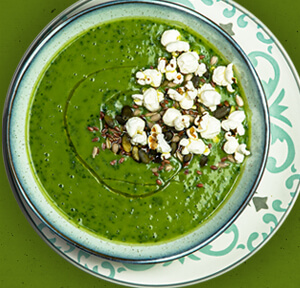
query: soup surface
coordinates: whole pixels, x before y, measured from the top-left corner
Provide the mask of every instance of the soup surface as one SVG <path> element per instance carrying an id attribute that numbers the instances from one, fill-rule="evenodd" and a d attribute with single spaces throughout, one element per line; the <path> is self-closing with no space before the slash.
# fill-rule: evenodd
<path id="1" fill-rule="evenodd" d="M 236 77 L 232 78 L 232 90 L 225 85 L 217 85 L 213 80 L 213 74 L 217 67 L 228 67 L 228 63 L 217 50 L 194 32 L 176 22 L 166 23 L 157 19 L 147 19 L 131 18 L 102 24 L 87 31 L 70 42 L 49 63 L 36 85 L 29 111 L 28 146 L 34 170 L 45 194 L 57 209 L 74 224 L 103 238 L 129 243 L 149 243 L 171 240 L 195 229 L 213 213 L 230 193 L 232 188 L 241 175 L 243 162 L 234 159 L 236 150 L 229 154 L 224 151 L 224 145 L 232 138 L 239 143 L 249 144 L 249 118 L 250 112 Z M 170 82 L 163 72 L 160 84 L 154 87 L 137 77 L 138 72 L 144 73 L 148 69 L 157 71 L 159 58 L 169 64 L 172 58 L 177 59 L 185 52 L 168 52 L 161 42 L 163 32 L 176 29 L 180 34 L 179 40 L 190 44 L 189 50 L 199 54 L 199 62 L 206 69 L 196 77 L 195 73 L 179 73 L 184 79 L 179 85 L 173 78 Z M 125 122 L 117 119 L 124 116 L 124 107 L 131 107 L 129 118 L 143 119 L 148 142 L 154 124 L 160 125 L 166 142 L 173 149 L 170 153 L 149 148 L 149 144 L 133 143 L 131 137 L 123 138 L 128 135 Z M 195 126 L 194 122 L 205 115 L 216 118 L 222 126 L 219 133 L 212 137 L 202 137 L 199 131 L 187 130 Z M 171 98 L 169 91 L 184 87 L 190 81 L 198 92 L 191 108 L 183 110 L 181 103 Z M 158 110 L 150 111 L 140 102 L 132 95 L 142 95 L 151 88 L 164 94 Z M 168 109 L 176 109 L 183 115 L 189 115 L 190 121 L 182 130 L 166 125 L 163 120 Z M 224 129 L 222 122 L 229 119 L 229 115 L 238 111 L 243 112 L 246 117 L 243 121 L 244 133 L 238 133 L 236 128 Z M 215 107 L 200 100 L 200 90 L 206 83 L 222 97 Z M 205 146 L 205 151 L 192 150 L 190 144 L 194 143 L 192 137 L 194 131 Z M 126 152 L 123 145 L 130 145 Z M 184 152 L 184 147 L 191 150 Z"/>

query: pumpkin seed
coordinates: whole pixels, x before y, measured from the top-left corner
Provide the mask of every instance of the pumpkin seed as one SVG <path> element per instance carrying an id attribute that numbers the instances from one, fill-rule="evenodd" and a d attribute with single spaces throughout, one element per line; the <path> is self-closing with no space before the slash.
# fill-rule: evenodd
<path id="1" fill-rule="evenodd" d="M 174 155 L 178 147 L 177 142 L 172 142 L 171 145 L 171 154 Z"/>
<path id="2" fill-rule="evenodd" d="M 200 160 L 200 166 L 203 167 L 207 164 L 208 160 L 208 157 L 204 155 L 203 155 Z"/>
<path id="3" fill-rule="evenodd" d="M 172 140 L 173 136 L 173 133 L 171 131 L 168 131 L 163 133 L 164 134 L 164 138 L 168 143 Z"/>
<path id="4" fill-rule="evenodd" d="M 136 162 L 140 162 L 139 151 L 138 147 L 136 146 L 135 145 L 132 149 L 132 157 Z"/>
<path id="5" fill-rule="evenodd" d="M 204 78 L 209 79 L 210 78 L 210 74 L 209 71 L 206 71 L 203 75 Z"/>
<path id="6" fill-rule="evenodd" d="M 115 118 L 120 125 L 125 125 L 126 123 L 126 119 L 125 121 L 121 115 L 117 115 Z"/>
<path id="7" fill-rule="evenodd" d="M 122 117 L 126 122 L 129 118 L 133 117 L 133 112 L 130 106 L 126 105 L 122 108 L 121 115 Z"/>
<path id="8" fill-rule="evenodd" d="M 183 156 L 183 162 L 186 162 L 184 163 L 189 162 L 190 162 L 192 158 L 192 154 L 190 153 L 188 154 Z"/>
<path id="9" fill-rule="evenodd" d="M 200 83 L 200 77 L 198 76 L 194 76 L 191 81 L 192 81 L 193 84 L 195 88 L 198 88 Z"/>
<path id="10" fill-rule="evenodd" d="M 183 161 L 183 157 L 179 151 L 178 152 L 177 150 L 176 155 L 178 159 L 178 160 L 182 162 Z"/>
<path id="11" fill-rule="evenodd" d="M 162 161 L 161 157 L 161 153 L 157 153 L 154 155 L 153 162 L 156 163 L 161 163 Z"/>
<path id="12" fill-rule="evenodd" d="M 223 118 L 229 114 L 231 108 L 226 106 L 223 106 L 219 107 L 214 111 L 213 116 L 218 119 L 222 119 Z"/>
<path id="13" fill-rule="evenodd" d="M 150 161 L 150 159 L 148 155 L 144 150 L 140 149 L 138 152 L 139 156 L 139 160 L 140 159 L 142 163 L 148 164 Z"/>
<path id="14" fill-rule="evenodd" d="M 130 140 L 130 138 L 128 134 L 124 134 L 122 138 L 122 146 L 125 152 L 129 153 L 131 150 L 132 146 Z"/>
<path id="15" fill-rule="evenodd" d="M 115 124 L 114 126 L 114 121 L 112 117 L 108 115 L 105 115 L 104 118 L 105 123 L 109 126 L 107 127 L 114 128 Z"/>

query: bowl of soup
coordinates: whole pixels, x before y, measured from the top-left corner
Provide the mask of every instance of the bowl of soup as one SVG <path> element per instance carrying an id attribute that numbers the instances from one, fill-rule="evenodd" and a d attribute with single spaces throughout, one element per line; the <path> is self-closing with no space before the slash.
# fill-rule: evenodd
<path id="1" fill-rule="evenodd" d="M 16 72 L 9 90 L 3 118 L 4 136 L 3 144 L 7 173 L 17 194 L 50 229 L 61 237 L 84 250 L 104 258 L 133 263 L 155 263 L 177 259 L 205 246 L 228 228 L 248 204 L 262 176 L 267 156 L 269 137 L 269 118 L 265 95 L 259 78 L 246 55 L 235 41 L 217 25 L 198 13 L 180 5 L 158 1 L 87 1 L 76 4 L 61 14 L 44 29 L 27 51 Z"/>

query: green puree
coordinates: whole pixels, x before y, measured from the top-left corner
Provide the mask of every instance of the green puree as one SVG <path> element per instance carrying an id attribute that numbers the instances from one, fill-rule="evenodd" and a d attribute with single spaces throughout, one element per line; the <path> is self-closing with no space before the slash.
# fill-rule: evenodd
<path id="1" fill-rule="evenodd" d="M 34 171 L 49 200 L 71 221 L 80 227 L 105 238 L 130 243 L 148 243 L 172 239 L 191 231 L 203 223 L 223 201 L 240 175 L 241 165 L 229 162 L 229 167 L 212 170 L 210 165 L 217 165 L 225 155 L 221 148 L 225 140 L 221 131 L 218 144 L 211 140 L 204 140 L 206 144 L 212 143 L 212 149 L 206 166 L 199 167 L 201 156 L 195 155 L 188 167 L 182 167 L 182 163 L 173 157 L 169 160 L 174 168 L 170 171 L 163 170 L 159 175 L 162 185 L 157 184 L 157 177 L 150 171 L 155 167 L 160 167 L 157 163 L 144 164 L 135 162 L 132 157 L 116 155 L 110 150 L 100 149 L 104 141 L 99 131 L 90 132 L 86 127 L 95 126 L 103 130 L 103 121 L 99 121 L 100 110 L 113 117 L 120 112 L 123 106 L 134 104 L 130 95 L 141 92 L 141 86 L 136 83 L 135 74 L 138 70 L 157 66 L 157 59 L 162 56 L 172 58 L 160 43 L 160 38 L 163 31 L 174 28 L 179 30 L 184 40 L 190 43 L 192 49 L 205 56 L 202 61 L 210 68 L 210 60 L 213 55 L 219 55 L 218 65 L 228 64 L 217 51 L 213 51 L 206 42 L 193 32 L 175 22 L 166 24 L 153 19 L 125 19 L 118 21 L 104 24 L 88 31 L 70 42 L 49 64 L 40 78 L 36 87 L 29 112 L 29 152 L 32 158 Z M 242 90 L 235 84 L 235 93 L 228 95 L 225 88 L 217 88 L 222 96 L 222 103 L 226 100 L 232 105 L 236 105 L 233 97 Z M 98 156 L 92 158 L 92 151 L 95 146 L 100 148 Z M 248 143 L 248 131 L 246 135 L 240 138 L 242 143 Z M 125 158 L 124 162 L 111 165 L 111 161 Z M 99 142 L 91 141 L 96 137 L 101 137 Z M 196 186 L 202 182 L 203 187 Z"/>

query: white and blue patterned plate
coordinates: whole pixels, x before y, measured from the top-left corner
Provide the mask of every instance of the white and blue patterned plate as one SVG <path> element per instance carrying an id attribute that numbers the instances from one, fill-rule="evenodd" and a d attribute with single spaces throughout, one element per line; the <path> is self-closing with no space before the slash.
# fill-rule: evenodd
<path id="1" fill-rule="evenodd" d="M 300 174 L 297 165 L 300 161 L 299 151 L 296 151 L 296 147 L 300 147 L 300 126 L 298 116 L 300 104 L 300 81 L 295 68 L 282 46 L 269 30 L 249 12 L 230 0 L 176 0 L 175 2 L 185 5 L 198 11 L 218 24 L 232 36 L 247 54 L 257 71 L 260 77 L 267 95 L 271 121 L 271 143 L 269 156 L 265 173 L 261 182 L 255 194 L 250 203 L 238 219 L 218 238 L 200 250 L 190 255 L 175 261 L 158 264 L 144 265 L 120 263 L 106 260 L 86 252 L 60 238 L 46 227 L 30 210 L 23 202 L 25 210 L 38 232 L 53 249 L 73 264 L 85 271 L 100 278 L 116 283 L 133 287 L 173 287 L 184 286 L 201 282 L 219 275 L 233 268 L 250 257 L 264 245 L 281 225 L 290 211 L 299 193 Z"/>

